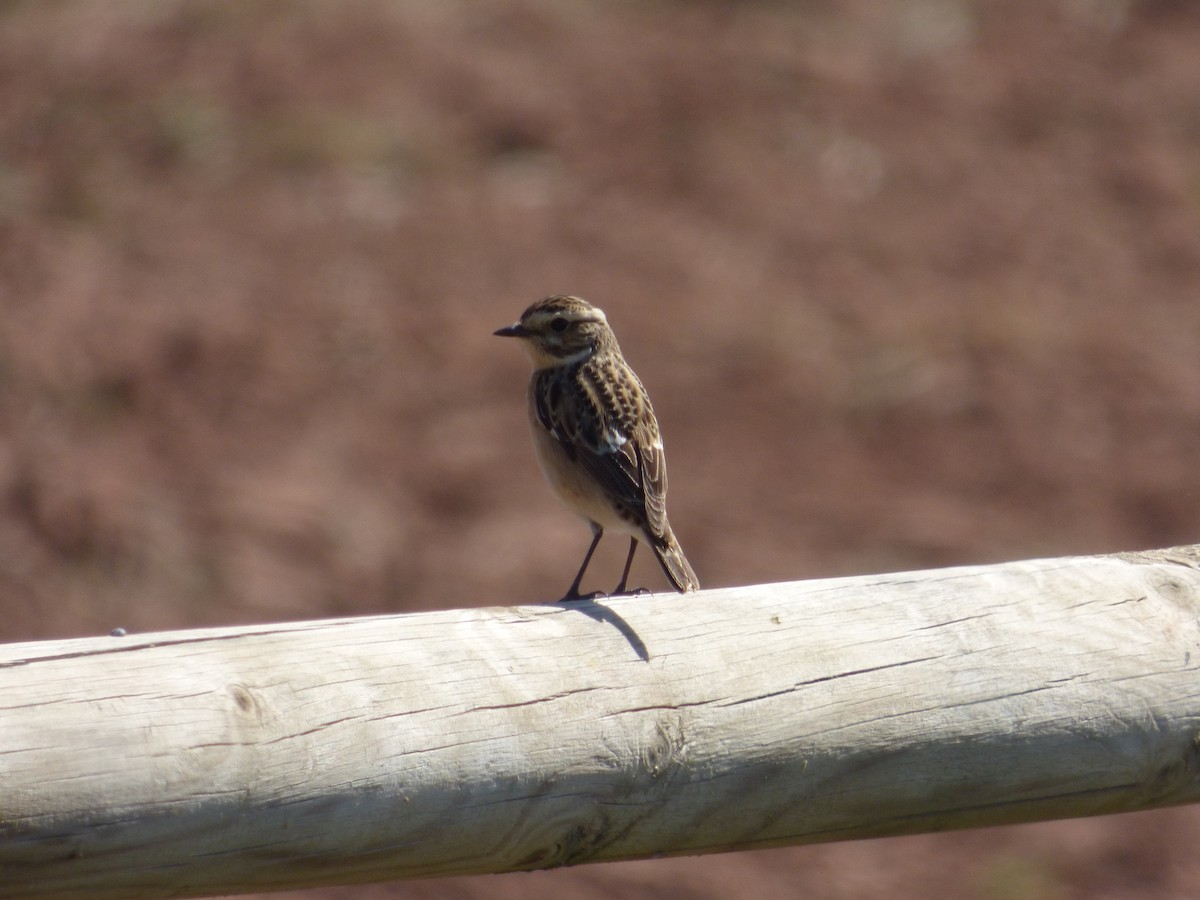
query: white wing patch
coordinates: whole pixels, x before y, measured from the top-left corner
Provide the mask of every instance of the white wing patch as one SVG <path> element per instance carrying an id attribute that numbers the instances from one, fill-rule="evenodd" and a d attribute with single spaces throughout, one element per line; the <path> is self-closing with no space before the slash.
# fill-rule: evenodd
<path id="1" fill-rule="evenodd" d="M 614 427 L 610 425 L 602 435 L 603 447 L 604 452 L 614 453 L 619 452 L 624 445 L 628 443 L 628 438 Z"/>

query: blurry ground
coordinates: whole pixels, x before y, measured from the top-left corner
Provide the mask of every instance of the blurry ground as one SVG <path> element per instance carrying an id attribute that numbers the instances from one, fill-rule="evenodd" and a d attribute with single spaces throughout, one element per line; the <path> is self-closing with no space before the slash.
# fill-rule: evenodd
<path id="1" fill-rule="evenodd" d="M 670 453 L 672 522 L 706 586 L 1164 546 L 1200 539 L 1200 6 L 1180 0 L 976 0 L 602 3 L 580 0 L 301 3 L 127 2 L 0 3 L 0 641 L 331 616 L 557 598 L 574 571 L 588 535 L 543 489 L 524 430 L 525 358 L 490 334 L 541 294 L 575 291 L 603 305 L 654 399 Z M 1200 892 L 1193 838 L 1200 812 L 1180 811 L 867 843 L 307 893 L 302 897 L 778 897 L 1165 898 Z M 602 551 L 594 571 L 614 579 L 624 547 Z M 643 555 L 638 580 L 657 586 L 660 576 Z"/>

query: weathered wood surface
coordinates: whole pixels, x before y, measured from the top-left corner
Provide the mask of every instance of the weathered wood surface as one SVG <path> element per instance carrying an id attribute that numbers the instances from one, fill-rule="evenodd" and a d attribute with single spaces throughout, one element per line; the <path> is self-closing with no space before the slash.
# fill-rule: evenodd
<path id="1" fill-rule="evenodd" d="M 578 604 L 458 610 L 397 616 L 0 646 L 0 896 L 111 898 L 189 896 L 456 873 L 496 872 L 603 860 L 814 842 L 1113 812 L 1195 801 L 1200 797 L 1200 546 L 1151 554 L 1031 561 L 995 566 L 803 582 Z"/>

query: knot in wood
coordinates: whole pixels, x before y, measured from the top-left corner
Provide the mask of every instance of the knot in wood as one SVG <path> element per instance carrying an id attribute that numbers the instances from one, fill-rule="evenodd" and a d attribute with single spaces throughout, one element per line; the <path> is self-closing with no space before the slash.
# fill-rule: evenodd
<path id="1" fill-rule="evenodd" d="M 1197 596 L 1197 581 L 1195 573 L 1182 569 L 1178 574 L 1173 571 L 1163 570 L 1152 575 L 1150 582 L 1155 591 L 1167 602 L 1187 613 L 1194 614 L 1200 613 L 1200 603 Z"/>
<path id="2" fill-rule="evenodd" d="M 663 778 L 680 765 L 682 761 L 684 746 L 682 731 L 678 723 L 660 719 L 655 724 L 655 730 L 641 750 L 642 766 L 645 772 L 655 779 Z"/>
<path id="3" fill-rule="evenodd" d="M 244 685 L 236 683 L 229 685 L 228 690 L 239 712 L 257 718 L 257 703 L 251 691 Z"/>

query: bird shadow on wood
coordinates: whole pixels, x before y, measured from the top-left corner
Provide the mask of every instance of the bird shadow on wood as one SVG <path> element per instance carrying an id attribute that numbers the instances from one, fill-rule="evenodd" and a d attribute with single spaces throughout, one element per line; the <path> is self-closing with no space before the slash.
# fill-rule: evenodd
<path id="1" fill-rule="evenodd" d="M 578 612 L 598 622 L 608 624 L 615 628 L 629 644 L 643 662 L 649 662 L 649 655 L 645 644 L 630 624 L 616 612 L 590 598 L 580 598 L 568 600 L 561 600 L 554 604 L 563 608 Z"/>

